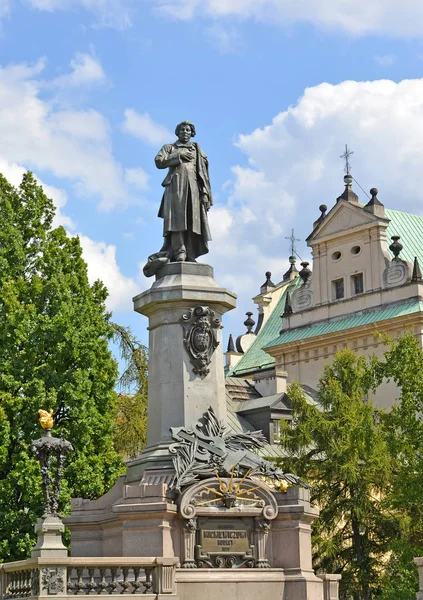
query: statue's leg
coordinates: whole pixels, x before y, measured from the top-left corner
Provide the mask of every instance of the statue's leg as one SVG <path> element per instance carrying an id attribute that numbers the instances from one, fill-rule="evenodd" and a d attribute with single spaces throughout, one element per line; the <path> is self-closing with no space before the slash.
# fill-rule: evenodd
<path id="1" fill-rule="evenodd" d="M 176 232 L 172 232 L 171 235 L 172 242 L 173 260 L 182 262 L 186 260 L 187 255 L 186 250 L 184 243 L 184 231 L 178 231 Z"/>
<path id="2" fill-rule="evenodd" d="M 195 247 L 194 238 L 195 234 L 188 230 L 185 234 L 185 243 L 187 256 L 186 260 L 189 262 L 196 262 L 197 255 Z"/>

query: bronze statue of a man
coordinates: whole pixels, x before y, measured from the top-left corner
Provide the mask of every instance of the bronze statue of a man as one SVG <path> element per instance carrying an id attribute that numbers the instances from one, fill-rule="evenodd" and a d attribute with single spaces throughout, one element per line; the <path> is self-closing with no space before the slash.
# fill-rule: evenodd
<path id="1" fill-rule="evenodd" d="M 158 169 L 170 169 L 162 183 L 164 191 L 158 215 L 164 222 L 163 231 L 164 243 L 160 251 L 150 256 L 144 270 L 145 276 L 153 276 L 166 262 L 195 262 L 196 258 L 208 252 L 208 243 L 211 239 L 207 213 L 213 202 L 209 177 L 207 157 L 202 150 L 199 144 L 191 142 L 196 133 L 194 124 L 184 120 L 176 126 L 175 133 L 178 139 L 173 143 L 164 145 L 155 158 L 155 163 Z"/>

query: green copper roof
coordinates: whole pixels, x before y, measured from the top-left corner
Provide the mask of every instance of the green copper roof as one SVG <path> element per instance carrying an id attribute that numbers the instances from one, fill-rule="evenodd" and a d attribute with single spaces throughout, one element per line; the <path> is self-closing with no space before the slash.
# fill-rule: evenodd
<path id="1" fill-rule="evenodd" d="M 395 306 L 361 314 L 341 320 L 323 323 L 305 328 L 300 328 L 280 334 L 282 322 L 281 317 L 284 309 L 286 297 L 286 288 L 267 321 L 263 326 L 256 339 L 234 368 L 227 374 L 236 376 L 273 367 L 274 359 L 265 352 L 262 348 L 285 342 L 323 334 L 323 332 L 336 331 L 371 323 L 422 310 L 420 303 L 416 300 L 408 302 L 400 307 Z M 399 257 L 413 263 L 415 255 L 419 259 L 421 268 L 423 268 L 423 217 L 395 210 L 385 209 L 386 216 L 390 221 L 387 232 L 389 246 L 392 235 L 400 235 L 403 248 Z M 291 291 L 302 281 L 298 278 L 289 284 Z"/>
<path id="2" fill-rule="evenodd" d="M 375 310 L 363 311 L 358 314 L 340 319 L 331 321 L 327 321 L 308 326 L 300 327 L 284 332 L 278 337 L 270 342 L 266 347 L 270 347 L 286 343 L 305 339 L 320 336 L 327 334 L 346 330 L 361 326 L 415 313 L 423 310 L 423 303 L 417 299 L 411 300 L 391 305 L 385 308 L 379 308 Z"/>
<path id="3" fill-rule="evenodd" d="M 401 238 L 400 241 L 403 247 L 399 257 L 404 260 L 407 260 L 413 263 L 415 257 L 419 258 L 420 266 L 423 267 L 423 217 L 394 210 L 385 209 L 386 217 L 391 220 L 387 229 L 388 243 L 388 247 L 391 242 L 391 237 L 398 234 Z"/>
<path id="4" fill-rule="evenodd" d="M 278 302 L 250 347 L 235 366 L 227 375 L 230 376 L 273 367 L 274 363 L 274 359 L 262 349 L 278 336 L 282 326 L 282 321 L 281 317 L 284 311 L 286 299 L 286 292 L 288 288 L 291 294 L 297 286 L 302 283 L 301 279 L 298 277 L 286 286 Z"/>

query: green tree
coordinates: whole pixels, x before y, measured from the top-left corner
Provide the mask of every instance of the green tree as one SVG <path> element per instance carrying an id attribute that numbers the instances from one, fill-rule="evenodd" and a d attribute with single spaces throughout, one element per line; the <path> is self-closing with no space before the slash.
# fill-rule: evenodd
<path id="1" fill-rule="evenodd" d="M 390 412 L 388 422 L 389 453 L 397 458 L 396 467 L 388 500 L 392 509 L 401 515 L 401 537 L 392 543 L 392 553 L 383 587 L 384 591 L 381 598 L 388 600 L 412 600 L 415 596 L 417 585 L 417 573 L 412 561 L 413 556 L 423 556 L 423 366 L 423 353 L 416 338 L 411 331 L 397 340 L 386 339 L 389 348 L 381 361 L 374 360 L 375 385 L 381 384 L 383 380 L 389 380 L 398 386 L 398 401 Z"/>
<path id="2" fill-rule="evenodd" d="M 137 456 L 146 445 L 147 425 L 148 379 L 148 350 L 135 336 L 129 327 L 124 327 L 113 323 L 114 337 L 119 346 L 121 357 L 124 363 L 124 369 L 119 379 L 120 390 L 115 435 L 114 439 L 115 447 L 123 456 L 130 458 Z"/>
<path id="3" fill-rule="evenodd" d="M 27 558 L 34 540 L 33 525 L 42 512 L 39 465 L 29 453 L 29 442 L 42 434 L 37 420 L 39 408 L 54 409 L 56 423 L 55 434 L 67 438 L 75 448 L 66 466 L 65 483 L 61 500 L 62 513 L 68 510 L 70 496 L 96 498 L 109 489 L 122 469 L 122 460 L 113 445 L 117 398 L 114 388 L 117 377 L 117 363 L 112 357 L 108 345 L 113 333 L 105 303 L 107 292 L 101 281 L 90 286 L 78 236 L 70 238 L 62 227 L 53 228 L 54 205 L 28 172 L 17 189 L 13 187 L 0 175 L 0 363 L 0 561 Z"/>
<path id="4" fill-rule="evenodd" d="M 320 516 L 314 526 L 314 560 L 317 570 L 342 574 L 340 596 L 345 599 L 368 600 L 375 598 L 380 590 L 380 577 L 390 549 L 390 541 L 399 534 L 399 526 L 397 516 L 385 499 L 391 485 L 396 462 L 389 451 L 384 413 L 375 409 L 368 397 L 370 387 L 374 385 L 376 363 L 360 357 L 349 349 L 336 354 L 333 364 L 325 368 L 318 387 L 318 406 L 308 403 L 301 387 L 297 384 L 291 385 L 289 390 L 294 422 L 294 428 L 283 427 L 281 440 L 289 455 L 283 466 L 309 480 L 312 485 L 312 500 L 321 508 Z"/>

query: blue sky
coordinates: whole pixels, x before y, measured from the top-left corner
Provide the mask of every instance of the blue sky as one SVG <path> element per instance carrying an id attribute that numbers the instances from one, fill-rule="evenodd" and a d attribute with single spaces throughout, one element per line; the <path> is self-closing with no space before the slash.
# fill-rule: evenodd
<path id="1" fill-rule="evenodd" d="M 346 142 L 354 149 L 352 173 L 365 190 L 378 186 L 380 198 L 388 207 L 423 214 L 423 194 L 420 179 L 423 152 L 423 4 L 417 0 L 372 0 L 231 0 L 0 0 L 0 171 L 16 185 L 24 169 L 32 169 L 58 205 L 57 223 L 63 223 L 72 235 L 80 235 L 91 279 L 102 278 L 110 290 L 109 305 L 117 322 L 131 325 L 138 336 L 146 343 L 146 320 L 132 313 L 131 297 L 152 283 L 142 276 L 142 264 L 161 244 L 161 221 L 157 217 L 163 174 L 154 168 L 154 155 L 164 142 L 173 140 L 175 123 L 190 118 L 197 126 L 197 139 L 209 156 L 215 205 L 210 213 L 213 240 L 207 261 L 215 267 L 216 281 L 239 294 L 238 309 L 225 317 L 225 333 L 242 334 L 244 313 L 253 307 L 251 299 L 264 281 L 264 271 L 271 270 L 277 283 L 288 266 L 289 242 L 285 239 L 295 227 L 299 255 L 310 258 L 304 240 L 310 232 L 321 202 L 331 207 L 343 188 L 343 165 L 339 157 Z M 366 195 L 356 186 L 362 201 Z"/>

